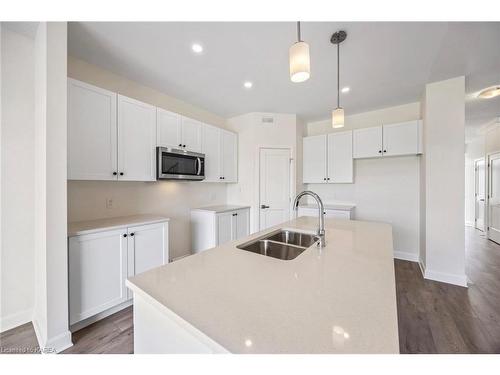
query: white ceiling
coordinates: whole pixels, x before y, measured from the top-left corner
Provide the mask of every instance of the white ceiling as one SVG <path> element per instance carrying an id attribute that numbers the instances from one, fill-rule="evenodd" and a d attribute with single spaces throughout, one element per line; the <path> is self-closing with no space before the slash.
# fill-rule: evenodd
<path id="1" fill-rule="evenodd" d="M 290 83 L 288 68 L 288 48 L 296 39 L 295 22 L 247 23 L 201 22 L 148 22 L 79 22 L 69 24 L 69 54 L 137 81 L 226 117 L 254 111 L 296 113 L 307 121 L 326 119 L 336 102 L 336 50 L 329 40 L 334 30 L 345 29 L 349 35 L 341 47 L 341 86 L 350 86 L 351 92 L 341 95 L 341 104 L 349 114 L 411 102 L 419 100 L 426 83 L 465 74 L 469 94 L 487 86 L 500 83 L 500 23 L 370 23 L 302 22 L 302 39 L 310 44 L 311 58 L 311 77 L 306 83 Z M 500 97 L 488 100 L 467 100 L 466 115 L 469 137 L 476 129 L 500 115 Z M 201 43 L 205 49 L 202 55 L 195 55 L 190 48 L 193 42 Z M 252 90 L 245 90 L 242 85 L 245 80 L 250 80 L 254 83 Z"/>

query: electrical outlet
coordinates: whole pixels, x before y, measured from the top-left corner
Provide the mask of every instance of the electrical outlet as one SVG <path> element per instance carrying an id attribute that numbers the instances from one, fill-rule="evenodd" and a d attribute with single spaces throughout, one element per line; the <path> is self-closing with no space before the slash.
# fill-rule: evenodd
<path id="1" fill-rule="evenodd" d="M 108 209 L 112 209 L 113 207 L 113 199 L 111 198 L 106 198 L 106 208 Z"/>

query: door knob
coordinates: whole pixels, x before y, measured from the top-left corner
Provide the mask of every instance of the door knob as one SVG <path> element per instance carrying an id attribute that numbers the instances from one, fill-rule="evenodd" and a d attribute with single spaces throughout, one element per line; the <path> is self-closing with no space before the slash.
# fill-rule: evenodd
<path id="1" fill-rule="evenodd" d="M 261 209 L 271 208 L 270 207 L 270 206 L 265 205 L 261 205 Z"/>

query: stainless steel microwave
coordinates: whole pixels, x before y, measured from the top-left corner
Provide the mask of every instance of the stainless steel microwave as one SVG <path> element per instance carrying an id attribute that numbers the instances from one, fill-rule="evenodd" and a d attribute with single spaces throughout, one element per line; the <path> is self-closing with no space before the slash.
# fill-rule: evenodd
<path id="1" fill-rule="evenodd" d="M 205 158 L 204 154 L 166 147 L 157 147 L 157 180 L 203 180 L 205 177 L 205 165 L 204 167 Z"/>

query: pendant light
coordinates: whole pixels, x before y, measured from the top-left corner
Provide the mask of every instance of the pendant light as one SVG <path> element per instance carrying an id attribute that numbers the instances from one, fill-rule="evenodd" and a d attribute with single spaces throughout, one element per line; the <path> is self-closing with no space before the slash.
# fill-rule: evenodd
<path id="1" fill-rule="evenodd" d="M 301 40 L 300 26 L 300 22 L 297 22 L 297 37 L 298 41 L 291 46 L 289 50 L 289 55 L 290 77 L 291 81 L 296 83 L 303 82 L 309 79 L 310 75 L 310 66 L 309 45 Z"/>
<path id="2" fill-rule="evenodd" d="M 344 127 L 344 109 L 340 105 L 340 54 L 339 48 L 340 44 L 345 40 L 347 36 L 346 32 L 341 30 L 333 34 L 331 38 L 331 43 L 337 45 L 337 108 L 332 111 L 332 128 L 340 128 Z"/>

